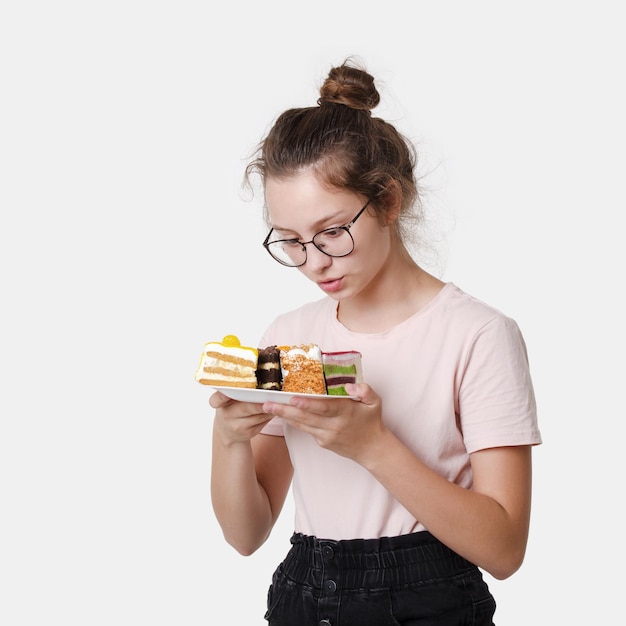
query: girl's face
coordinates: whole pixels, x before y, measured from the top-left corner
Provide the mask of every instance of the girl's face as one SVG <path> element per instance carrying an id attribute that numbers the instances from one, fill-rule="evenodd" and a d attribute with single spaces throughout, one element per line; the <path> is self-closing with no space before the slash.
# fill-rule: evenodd
<path id="1" fill-rule="evenodd" d="M 310 242 L 316 234 L 325 229 L 348 225 L 369 199 L 349 191 L 323 186 L 312 172 L 303 172 L 287 179 L 265 179 L 265 196 L 268 213 L 276 239 L 297 239 L 302 242 Z M 341 257 L 330 257 L 319 250 L 311 243 L 306 244 L 307 260 L 298 269 L 327 294 L 337 300 L 344 300 L 360 294 L 375 286 L 391 250 L 391 228 L 380 225 L 378 218 L 367 207 L 350 229 L 355 248 L 349 255 Z"/>

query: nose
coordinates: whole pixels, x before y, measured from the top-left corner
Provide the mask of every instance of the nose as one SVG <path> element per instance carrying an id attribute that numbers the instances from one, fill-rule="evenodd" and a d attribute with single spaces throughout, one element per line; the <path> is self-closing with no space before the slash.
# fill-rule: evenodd
<path id="1" fill-rule="evenodd" d="M 307 260 L 305 266 L 312 271 L 318 272 L 328 267 L 332 262 L 332 258 L 319 250 L 316 246 L 311 243 L 307 244 Z"/>

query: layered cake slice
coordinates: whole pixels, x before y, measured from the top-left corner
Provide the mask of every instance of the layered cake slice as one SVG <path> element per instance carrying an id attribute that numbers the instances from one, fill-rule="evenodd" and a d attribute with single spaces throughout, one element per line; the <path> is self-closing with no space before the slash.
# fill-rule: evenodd
<path id="1" fill-rule="evenodd" d="M 295 346 L 280 346 L 280 358 L 282 377 L 282 391 L 287 392 L 326 395 L 326 387 L 322 365 L 321 350 L 316 344 L 306 344 Z"/>
<path id="2" fill-rule="evenodd" d="M 361 360 L 361 353 L 354 351 L 342 351 L 338 352 L 322 352 L 323 369 L 326 382 L 327 390 L 328 395 L 348 395 L 345 389 L 346 383 L 358 383 L 363 382 Z"/>
<path id="3" fill-rule="evenodd" d="M 233 335 L 228 335 L 223 338 L 222 342 L 206 342 L 195 376 L 195 380 L 204 385 L 250 388 L 257 388 L 256 372 L 258 359 L 258 349 L 251 347 L 241 346 L 239 339 Z"/>
<path id="4" fill-rule="evenodd" d="M 276 345 L 265 348 L 258 348 L 258 361 L 256 373 L 257 381 L 257 385 L 259 389 L 270 390 L 282 390 L 282 377 L 280 361 L 280 352 Z"/>

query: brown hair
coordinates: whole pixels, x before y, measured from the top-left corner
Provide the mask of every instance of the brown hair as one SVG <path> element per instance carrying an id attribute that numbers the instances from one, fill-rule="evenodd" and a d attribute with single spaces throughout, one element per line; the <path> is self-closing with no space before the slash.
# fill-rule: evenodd
<path id="1" fill-rule="evenodd" d="M 410 212 L 415 208 L 422 210 L 415 174 L 416 156 L 414 147 L 396 128 L 382 119 L 372 116 L 371 110 L 379 104 L 380 96 L 372 76 L 348 58 L 341 65 L 332 68 L 321 87 L 317 106 L 288 109 L 278 117 L 245 170 L 245 182 L 249 183 L 253 174 L 259 175 L 263 184 L 267 178 L 286 178 L 306 169 L 312 169 L 326 185 L 347 189 L 371 199 L 371 204 L 382 222 L 386 222 L 386 211 L 399 212 L 396 227 L 401 239 L 405 240 L 403 222 L 418 217 Z"/>

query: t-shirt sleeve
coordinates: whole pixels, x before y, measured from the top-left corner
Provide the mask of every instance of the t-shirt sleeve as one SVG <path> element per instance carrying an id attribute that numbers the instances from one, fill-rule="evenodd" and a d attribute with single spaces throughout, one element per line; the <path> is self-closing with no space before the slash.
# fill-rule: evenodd
<path id="1" fill-rule="evenodd" d="M 468 349 L 458 388 L 458 412 L 460 425 L 468 452 L 494 447 L 521 445 L 535 445 L 542 442 L 538 427 L 536 403 L 525 342 L 516 322 L 505 316 L 496 316 L 478 331 Z"/>

